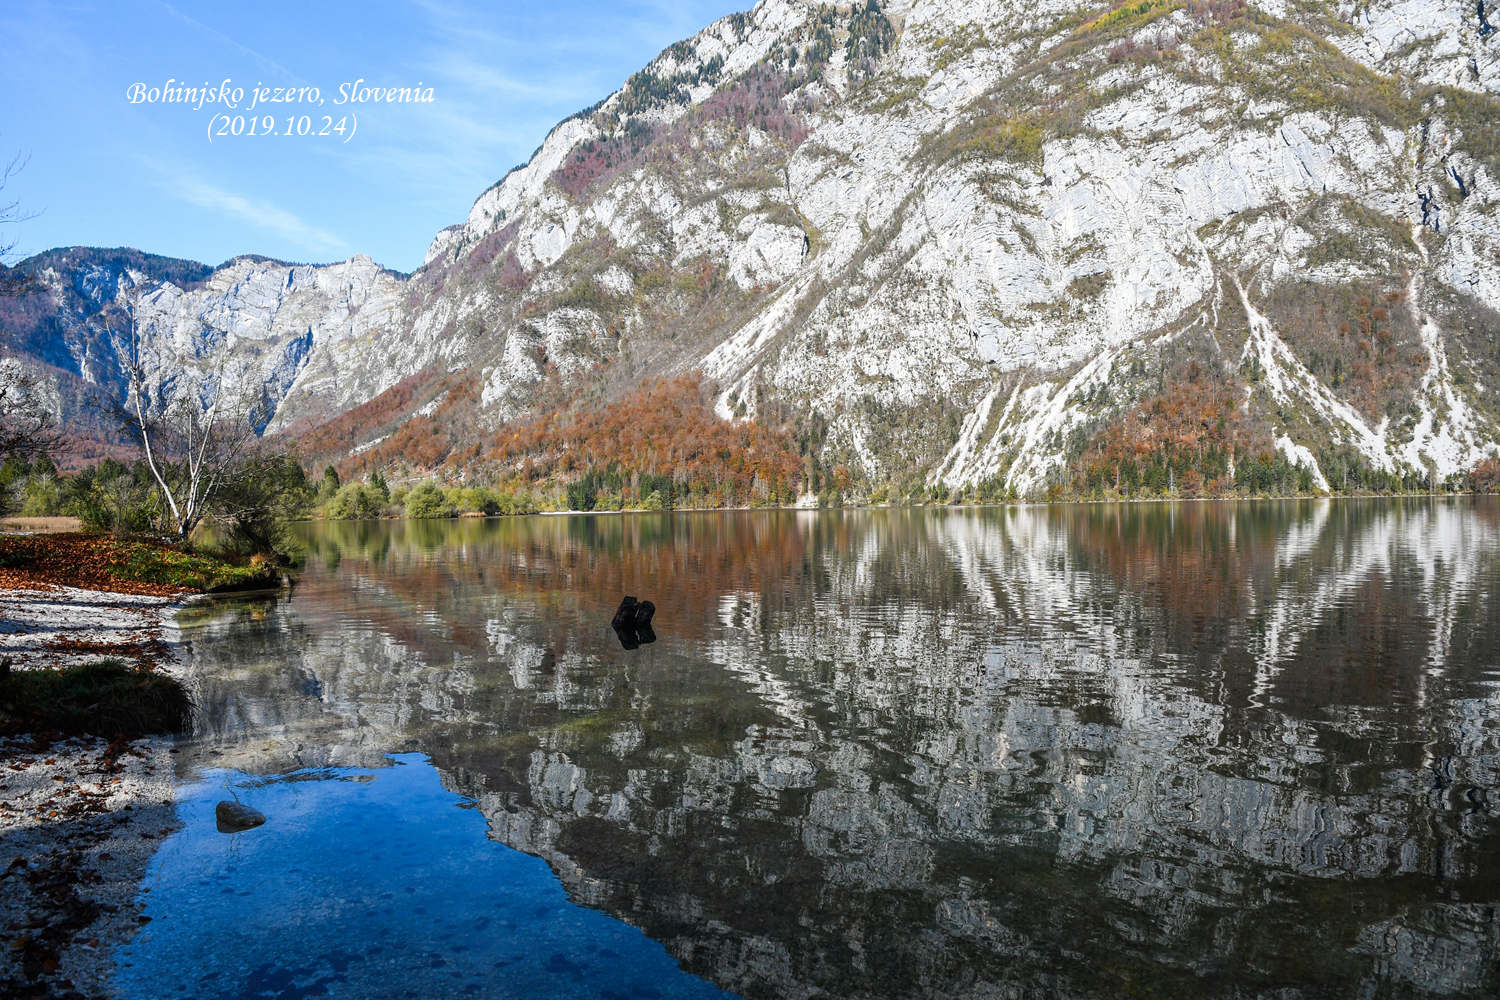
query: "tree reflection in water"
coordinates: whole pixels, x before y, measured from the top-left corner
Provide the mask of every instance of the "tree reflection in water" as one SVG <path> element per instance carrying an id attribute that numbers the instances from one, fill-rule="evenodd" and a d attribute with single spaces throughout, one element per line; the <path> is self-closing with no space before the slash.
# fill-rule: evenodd
<path id="1" fill-rule="evenodd" d="M 495 839 L 546 859 L 577 899 L 644 928 L 692 971 L 745 996 L 1283 996 L 1492 995 L 1500 986 L 1500 853 L 1497 835 L 1500 506 L 1493 498 L 591 516 L 309 526 L 307 577 L 291 599 L 268 607 L 222 606 L 186 628 L 207 744 L 244 771 L 374 762 L 395 749 L 428 752 L 450 788 L 475 799 Z M 620 593 L 651 593 L 658 606 L 655 644 L 625 649 L 607 625 Z"/>

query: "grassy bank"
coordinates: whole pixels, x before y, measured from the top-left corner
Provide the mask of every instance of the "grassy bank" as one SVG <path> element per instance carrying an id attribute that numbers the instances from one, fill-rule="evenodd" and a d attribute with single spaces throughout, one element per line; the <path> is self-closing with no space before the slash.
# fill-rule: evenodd
<path id="1" fill-rule="evenodd" d="M 236 564 L 148 539 L 121 539 L 98 533 L 65 532 L 56 534 L 0 536 L 0 589 L 44 592 L 14 595 L 12 638 L 21 636 L 26 651 L 0 661 L 0 735 L 29 734 L 45 740 L 89 734 L 110 739 L 128 739 L 183 730 L 189 722 L 191 703 L 180 683 L 152 669 L 167 650 L 158 633 L 159 613 L 169 600 L 183 593 L 254 587 L 279 582 L 279 572 L 260 559 Z M 109 594 L 141 595 L 161 599 L 115 607 Z M 45 592 L 60 585 L 104 594 L 60 596 Z M 79 663 L 88 656 L 110 658 Z"/>
<path id="2" fill-rule="evenodd" d="M 0 587 L 23 588 L 49 584 L 129 593 L 166 595 L 185 591 L 209 591 L 252 587 L 260 583 L 275 585 L 280 575 L 264 561 L 252 559 L 238 565 L 207 555 L 180 550 L 153 540 L 119 539 L 106 535 L 74 532 L 43 535 L 0 536 Z"/>
<path id="3" fill-rule="evenodd" d="M 174 679 L 112 660 L 60 669 L 10 670 L 8 659 L 0 668 L 0 734 L 43 733 L 71 736 L 88 734 L 130 740 L 149 735 L 182 731 L 188 725 L 192 704 L 184 688 Z"/>

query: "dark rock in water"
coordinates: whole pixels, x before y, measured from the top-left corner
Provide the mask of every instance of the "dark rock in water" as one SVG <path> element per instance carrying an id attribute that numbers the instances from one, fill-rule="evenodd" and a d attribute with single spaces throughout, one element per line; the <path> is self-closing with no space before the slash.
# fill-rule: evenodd
<path id="1" fill-rule="evenodd" d="M 265 823 L 266 817 L 257 810 L 237 802 L 225 800 L 219 802 L 216 807 L 216 825 L 220 833 L 236 833 L 256 827 Z"/>
<path id="2" fill-rule="evenodd" d="M 649 623 L 643 625 L 615 629 L 616 634 L 624 649 L 629 650 L 637 649 L 642 645 L 656 642 L 656 636 Z"/>
<path id="3" fill-rule="evenodd" d="M 654 616 L 655 606 L 651 601 L 639 601 L 634 597 L 626 596 L 617 610 L 611 623 L 624 649 L 636 649 L 641 645 L 656 642 L 656 636 L 650 624 Z"/>
<path id="4" fill-rule="evenodd" d="M 647 625 L 653 620 L 656 605 L 649 601 L 642 602 L 631 596 L 626 596 L 616 612 L 611 622 L 612 627 L 618 630 Z"/>
<path id="5" fill-rule="evenodd" d="M 637 598 L 626 595 L 612 618 L 611 625 L 614 629 L 619 630 L 631 627 L 634 623 L 635 610 L 638 603 Z"/>

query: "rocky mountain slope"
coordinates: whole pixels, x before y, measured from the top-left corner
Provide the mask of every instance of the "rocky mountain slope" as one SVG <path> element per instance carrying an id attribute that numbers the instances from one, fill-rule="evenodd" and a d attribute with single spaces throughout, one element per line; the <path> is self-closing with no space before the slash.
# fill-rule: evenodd
<path id="1" fill-rule="evenodd" d="M 168 388 L 190 386 L 226 344 L 270 413 L 267 433 L 284 432 L 352 468 L 409 464 L 411 420 L 420 420 L 443 460 L 480 479 L 522 474 L 500 428 L 544 411 L 607 405 L 648 378 L 701 370 L 714 384 L 719 415 L 784 429 L 808 457 L 804 489 L 835 480 L 851 493 L 1037 495 L 1063 487 L 1090 495 L 1212 491 L 1256 473 L 1311 490 L 1350 488 L 1383 477 L 1436 484 L 1500 452 L 1500 41 L 1486 6 L 1446 0 L 1346 3 L 1219 0 L 1130 3 L 866 2 L 844 7 L 766 0 L 668 49 L 607 100 L 557 126 L 534 156 L 477 199 L 467 221 L 439 233 L 417 273 L 397 276 L 364 258 L 313 268 L 242 257 L 215 270 L 112 251 L 53 251 L 27 263 L 46 291 L 5 307 L 25 353 L 79 384 L 110 386 L 118 339 L 102 318 L 131 299 Z M 319 437 L 318 425 L 362 403 L 362 425 Z"/>

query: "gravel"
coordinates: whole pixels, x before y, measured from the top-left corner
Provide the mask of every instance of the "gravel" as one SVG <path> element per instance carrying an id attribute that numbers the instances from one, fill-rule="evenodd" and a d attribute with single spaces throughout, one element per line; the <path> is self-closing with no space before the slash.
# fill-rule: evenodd
<path id="1" fill-rule="evenodd" d="M 108 984 L 115 948 L 129 941 L 143 925 L 141 882 L 161 839 L 178 828 L 174 799 L 174 740 L 166 736 L 114 743 L 91 737 L 62 740 L 26 735 L 0 739 L 0 996 L 86 998 L 114 995 Z M 66 587 L 41 587 L 0 591 L 0 654 L 12 659 L 13 670 L 42 669 L 114 657 L 171 672 L 176 629 L 170 618 L 181 605 L 181 598 L 134 595 Z"/>

